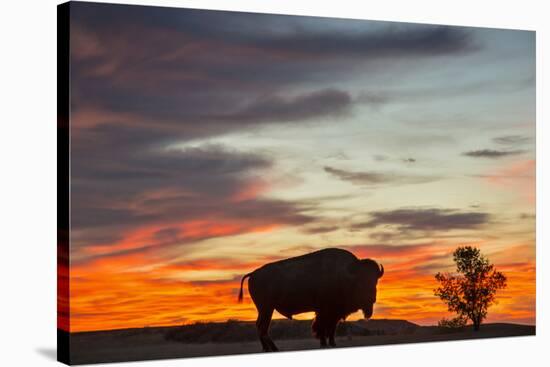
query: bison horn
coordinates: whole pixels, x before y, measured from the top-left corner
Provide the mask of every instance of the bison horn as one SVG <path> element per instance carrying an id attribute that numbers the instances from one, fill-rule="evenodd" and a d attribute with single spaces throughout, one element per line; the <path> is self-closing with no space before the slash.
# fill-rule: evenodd
<path id="1" fill-rule="evenodd" d="M 382 264 L 380 264 L 380 267 L 379 276 L 377 277 L 381 278 L 383 276 L 384 272 L 384 268 Z"/>

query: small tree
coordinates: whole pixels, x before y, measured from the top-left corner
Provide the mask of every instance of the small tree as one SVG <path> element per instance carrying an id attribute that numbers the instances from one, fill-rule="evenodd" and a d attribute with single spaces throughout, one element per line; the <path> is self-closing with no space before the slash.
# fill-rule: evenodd
<path id="1" fill-rule="evenodd" d="M 452 329 L 462 328 L 462 327 L 466 326 L 468 319 L 463 316 L 458 316 L 451 319 L 448 319 L 444 318 L 442 319 L 438 322 L 438 326 L 443 328 Z"/>
<path id="2" fill-rule="evenodd" d="M 474 330 L 478 331 L 481 323 L 486 318 L 488 309 L 494 303 L 497 290 L 501 289 L 506 287 L 506 278 L 502 273 L 495 270 L 494 265 L 490 264 L 488 259 L 481 254 L 479 249 L 469 246 L 457 248 L 453 254 L 453 259 L 456 264 L 456 270 L 457 274 L 450 274 L 436 273 L 435 278 L 441 285 L 434 290 L 434 294 L 446 303 L 449 311 L 458 313 L 458 317 L 470 319 L 474 325 Z"/>

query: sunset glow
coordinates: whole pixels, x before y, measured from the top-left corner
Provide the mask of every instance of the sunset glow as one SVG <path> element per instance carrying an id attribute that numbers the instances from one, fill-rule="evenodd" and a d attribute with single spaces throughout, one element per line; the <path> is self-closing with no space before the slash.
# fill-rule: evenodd
<path id="1" fill-rule="evenodd" d="M 187 324 L 206 321 L 255 320 L 257 312 L 245 286 L 244 303 L 236 302 L 241 276 L 267 263 L 329 247 L 345 248 L 360 258 L 371 258 L 384 265 L 385 273 L 379 283 L 374 318 L 402 319 L 428 326 L 452 315 L 434 293 L 436 272 L 454 272 L 452 253 L 460 245 L 476 246 L 508 279 L 507 288 L 497 293 L 498 303 L 490 308 L 487 321 L 535 324 L 535 135 L 534 33 L 521 31 L 285 16 L 152 8 L 111 6 L 108 12 L 101 4 L 77 3 L 71 10 L 71 202 L 70 269 L 60 269 L 60 286 L 69 282 L 70 298 L 69 315 L 60 314 L 59 327 L 72 332 Z M 348 319 L 363 318 L 358 312 Z M 312 318 L 309 313 L 295 318 Z"/>

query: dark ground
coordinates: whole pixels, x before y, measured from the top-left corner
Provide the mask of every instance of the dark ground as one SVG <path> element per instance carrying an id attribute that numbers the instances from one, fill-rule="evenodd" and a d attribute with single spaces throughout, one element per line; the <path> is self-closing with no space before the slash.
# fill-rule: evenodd
<path id="1" fill-rule="evenodd" d="M 71 364 L 81 364 L 190 357 L 254 353 L 261 352 L 261 347 L 256 335 L 254 323 L 246 322 L 229 321 L 225 323 L 208 323 L 174 327 L 154 327 L 148 328 L 76 333 L 71 334 Z M 459 329 L 447 329 L 434 326 L 421 326 L 402 320 L 371 320 L 367 322 L 362 320 L 339 324 L 336 341 L 338 347 L 348 347 L 408 343 L 517 336 L 535 335 L 535 326 L 499 323 L 482 325 L 480 332 L 474 332 L 471 327 Z M 292 351 L 312 349 L 319 349 L 319 341 L 311 336 L 311 321 L 277 320 L 272 323 L 271 336 L 281 351 Z"/>

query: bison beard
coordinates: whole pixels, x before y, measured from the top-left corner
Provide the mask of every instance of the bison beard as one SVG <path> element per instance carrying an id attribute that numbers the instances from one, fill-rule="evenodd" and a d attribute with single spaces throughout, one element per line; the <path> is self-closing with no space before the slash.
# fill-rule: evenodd
<path id="1" fill-rule="evenodd" d="M 326 347 L 328 338 L 329 346 L 335 346 L 334 335 L 338 322 L 357 310 L 362 309 L 366 319 L 372 316 L 373 305 L 376 301 L 376 288 L 378 280 L 384 274 L 384 269 L 371 259 L 358 260 L 351 252 L 342 249 L 330 248 L 304 255 L 267 264 L 242 277 L 238 300 L 242 301 L 244 280 L 248 278 L 249 293 L 258 311 L 257 327 L 258 335 L 264 351 L 277 351 L 278 349 L 268 334 L 269 327 L 274 309 L 290 320 L 294 314 L 313 311 L 316 316 L 312 325 L 312 330 L 315 336 L 320 339 L 321 347 Z"/>

